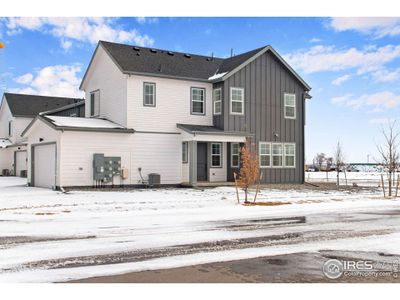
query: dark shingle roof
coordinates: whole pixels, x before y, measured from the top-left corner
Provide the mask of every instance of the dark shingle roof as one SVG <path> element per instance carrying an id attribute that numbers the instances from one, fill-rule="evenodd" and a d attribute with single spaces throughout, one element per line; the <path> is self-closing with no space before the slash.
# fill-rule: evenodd
<path id="1" fill-rule="evenodd" d="M 98 46 L 102 46 L 122 72 L 127 73 L 166 77 L 171 77 L 181 79 L 208 81 L 213 81 L 220 80 L 229 73 L 237 68 L 253 57 L 258 53 L 262 53 L 270 50 L 282 63 L 308 90 L 311 89 L 308 85 L 279 55 L 271 46 L 264 46 L 226 59 L 192 54 L 188 54 L 172 51 L 157 49 L 100 41 Z M 80 87 L 81 88 L 84 81 L 90 65 L 89 65 Z"/>
<path id="2" fill-rule="evenodd" d="M 122 71 L 125 72 L 158 74 L 166 76 L 170 76 L 187 78 L 200 79 L 206 80 L 214 74 L 224 59 L 176 52 L 164 50 L 141 47 L 127 45 L 101 41 L 100 43 L 110 55 Z"/>
<path id="3" fill-rule="evenodd" d="M 218 73 L 230 72 L 231 71 L 252 57 L 265 48 L 266 47 L 262 47 L 237 55 L 236 55 L 230 58 L 225 59 L 220 66 L 218 70 Z"/>
<path id="4" fill-rule="evenodd" d="M 48 96 L 28 95 L 24 94 L 4 93 L 4 95 L 12 114 L 15 116 L 28 117 L 34 117 L 41 112 L 47 111 L 63 107 L 64 106 L 82 101 L 84 99 L 76 98 L 56 97 Z"/>

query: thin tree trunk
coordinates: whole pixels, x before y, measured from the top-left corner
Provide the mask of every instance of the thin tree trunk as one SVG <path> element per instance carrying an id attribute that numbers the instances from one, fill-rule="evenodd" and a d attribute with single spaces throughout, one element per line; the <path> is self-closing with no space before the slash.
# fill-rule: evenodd
<path id="1" fill-rule="evenodd" d="M 397 175 L 396 189 L 395 196 L 396 198 L 398 195 L 398 190 L 400 182 L 399 183 L 400 177 L 399 179 L 400 175 Z"/>
<path id="2" fill-rule="evenodd" d="M 346 170 L 344 170 L 345 180 L 346 187 L 348 185 L 347 178 L 347 174 Z"/>
<path id="3" fill-rule="evenodd" d="M 384 184 L 383 174 L 381 174 L 381 180 L 382 186 L 384 197 L 385 199 L 386 196 Z"/>
<path id="4" fill-rule="evenodd" d="M 388 185 L 389 190 L 388 195 L 390 198 L 392 195 L 392 174 L 393 173 L 389 172 Z"/>
<path id="5" fill-rule="evenodd" d="M 339 170 L 337 170 L 337 186 L 339 186 L 340 185 L 339 180 Z"/>
<path id="6" fill-rule="evenodd" d="M 234 176 L 235 184 L 236 192 L 237 200 L 238 204 L 240 204 L 240 200 L 239 195 L 237 184 L 237 175 L 234 171 Z"/>
<path id="7" fill-rule="evenodd" d="M 263 175 L 263 173 L 260 173 L 260 174 L 257 186 L 256 185 L 256 190 L 253 202 L 256 202 L 256 200 L 259 190 L 260 183 L 262 179 Z"/>

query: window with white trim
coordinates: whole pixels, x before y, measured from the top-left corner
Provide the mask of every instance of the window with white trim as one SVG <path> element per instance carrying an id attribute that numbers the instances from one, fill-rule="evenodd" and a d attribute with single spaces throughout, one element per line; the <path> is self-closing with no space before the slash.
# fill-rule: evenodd
<path id="1" fill-rule="evenodd" d="M 291 94 L 285 93 L 284 96 L 284 114 L 285 118 L 290 119 L 295 119 L 296 117 L 296 96 L 295 94 Z"/>
<path id="2" fill-rule="evenodd" d="M 295 168 L 295 164 L 296 162 L 295 158 L 296 152 L 296 147 L 295 143 L 281 143 L 259 142 L 259 159 L 261 168 L 272 167 L 278 168 L 282 167 L 287 168 Z"/>
<path id="3" fill-rule="evenodd" d="M 191 89 L 191 112 L 192 114 L 203 115 L 205 114 L 205 89 L 203 88 L 198 88 L 194 87 L 192 88 Z"/>
<path id="4" fill-rule="evenodd" d="M 282 144 L 277 144 L 273 143 L 272 146 L 272 167 L 282 167 L 283 165 L 283 157 Z"/>
<path id="5" fill-rule="evenodd" d="M 211 167 L 221 167 L 222 165 L 222 144 L 220 143 L 211 143 Z"/>
<path id="6" fill-rule="evenodd" d="M 156 106 L 156 84 L 154 83 L 148 82 L 144 82 L 143 87 L 143 105 L 146 106 L 152 106 L 152 107 Z"/>
<path id="7" fill-rule="evenodd" d="M 285 167 L 295 167 L 295 144 L 284 144 L 284 161 Z"/>
<path id="8" fill-rule="evenodd" d="M 12 130 L 13 122 L 11 121 L 9 121 L 8 126 L 8 136 L 11 137 L 12 135 Z"/>
<path id="9" fill-rule="evenodd" d="M 239 143 L 231 143 L 231 167 L 234 168 L 238 168 L 240 163 L 240 147 Z"/>
<path id="10" fill-rule="evenodd" d="M 243 88 L 239 88 L 231 87 L 230 90 L 230 114 L 235 115 L 243 115 L 244 113 L 244 90 Z"/>
<path id="11" fill-rule="evenodd" d="M 188 142 L 182 142 L 182 163 L 188 163 Z"/>
<path id="12" fill-rule="evenodd" d="M 271 144 L 269 143 L 264 142 L 260 142 L 259 147 L 260 167 L 270 167 L 271 165 Z"/>
<path id="13" fill-rule="evenodd" d="M 214 89 L 213 96 L 214 110 L 214 115 L 220 115 L 222 112 L 222 93 L 221 88 L 217 88 L 219 89 Z"/>
<path id="14" fill-rule="evenodd" d="M 90 93 L 90 115 L 91 117 L 95 116 L 99 116 L 100 112 L 100 91 L 98 90 Z"/>

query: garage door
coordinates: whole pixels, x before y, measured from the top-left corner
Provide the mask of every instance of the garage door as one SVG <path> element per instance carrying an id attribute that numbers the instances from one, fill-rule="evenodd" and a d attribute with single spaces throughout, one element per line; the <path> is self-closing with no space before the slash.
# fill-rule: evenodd
<path id="1" fill-rule="evenodd" d="M 47 144 L 45 145 L 40 145 L 34 146 L 33 151 L 33 185 L 37 187 L 54 188 L 56 180 L 56 144 Z"/>
<path id="2" fill-rule="evenodd" d="M 22 169 L 23 170 L 27 170 L 27 151 L 16 151 L 15 154 L 15 175 L 20 177 Z"/>

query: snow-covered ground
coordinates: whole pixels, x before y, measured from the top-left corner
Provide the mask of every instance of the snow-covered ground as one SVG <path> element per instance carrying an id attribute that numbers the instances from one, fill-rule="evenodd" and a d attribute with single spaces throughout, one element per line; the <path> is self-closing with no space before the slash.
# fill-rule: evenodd
<path id="1" fill-rule="evenodd" d="M 99 255 L 143 249 L 262 236 L 266 234 L 265 228 L 261 230 L 230 230 L 222 226 L 230 222 L 256 218 L 305 216 L 317 213 L 330 213 L 336 211 L 352 211 L 367 210 L 374 211 L 400 205 L 394 200 L 383 200 L 379 191 L 371 190 L 363 190 L 356 193 L 345 191 L 277 190 L 264 189 L 259 196 L 260 201 L 290 202 L 290 205 L 248 207 L 236 204 L 236 195 L 233 187 L 222 187 L 202 190 L 190 189 L 168 189 L 117 191 L 74 191 L 67 194 L 44 189 L 25 186 L 25 179 L 9 177 L 0 177 L 0 281 L 47 282 L 121 273 L 131 271 L 181 266 L 205 262 L 220 261 L 269 255 L 316 250 L 326 246 L 332 249 L 344 249 L 355 248 L 364 250 L 385 251 L 400 255 L 400 235 L 396 233 L 385 235 L 385 243 L 381 243 L 383 236 L 375 236 L 344 241 L 330 240 L 292 245 L 255 248 L 250 250 L 242 249 L 208 253 L 199 253 L 169 257 L 162 257 L 145 261 L 108 265 L 49 269 L 44 268 L 30 269 L 25 266 L 30 263 L 39 261 Z M 266 233 L 282 234 L 284 229 L 271 229 Z"/>
<path id="2" fill-rule="evenodd" d="M 345 186 L 346 182 L 346 178 L 347 176 L 347 184 L 351 186 L 354 182 L 359 186 L 373 186 L 377 187 L 380 186 L 381 178 L 381 173 L 384 177 L 384 180 L 386 180 L 386 173 L 374 172 L 346 172 L 346 177 L 344 173 L 340 172 L 339 174 L 340 184 Z M 333 172 L 305 172 L 305 180 L 308 182 L 336 182 L 337 178 L 337 172 L 331 171 Z"/>

